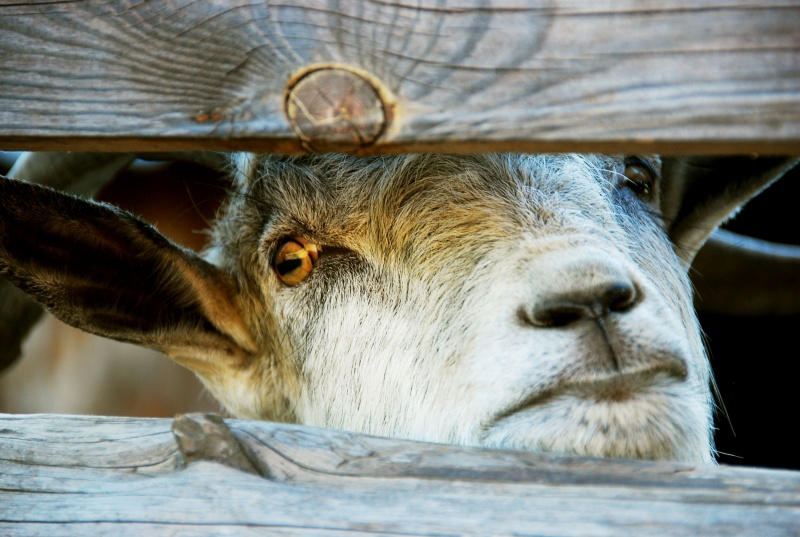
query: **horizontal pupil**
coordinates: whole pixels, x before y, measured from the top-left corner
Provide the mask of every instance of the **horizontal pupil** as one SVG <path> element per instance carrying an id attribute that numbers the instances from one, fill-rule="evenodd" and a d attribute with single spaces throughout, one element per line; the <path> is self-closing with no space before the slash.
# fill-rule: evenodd
<path id="1" fill-rule="evenodd" d="M 285 275 L 301 267 L 303 263 L 303 259 L 288 259 L 276 264 L 276 269 L 281 276 Z"/>

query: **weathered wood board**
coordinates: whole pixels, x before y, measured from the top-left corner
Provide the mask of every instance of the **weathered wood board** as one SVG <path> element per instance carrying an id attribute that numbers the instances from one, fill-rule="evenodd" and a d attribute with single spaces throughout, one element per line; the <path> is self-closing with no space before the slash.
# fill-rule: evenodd
<path id="1" fill-rule="evenodd" d="M 308 427 L 240 420 L 226 420 L 227 428 L 217 416 L 188 415 L 171 420 L 37 415 L 0 415 L 0 535 L 252 535 L 266 530 L 275 535 L 678 535 L 796 535 L 800 524 L 800 472 L 547 456 L 520 452 L 475 449 L 377 438 Z"/>
<path id="2" fill-rule="evenodd" d="M 497 150 L 692 153 L 800 153 L 800 0 L 645 0 L 614 2 L 583 0 L 522 0 L 393 2 L 313 0 L 274 2 L 159 0 L 144 2 L 112 0 L 103 2 L 0 1 L 0 147 L 7 149 L 54 150 L 125 150 L 232 149 L 291 152 L 342 149 L 364 153 Z M 302 78 L 304 71 L 322 66 L 346 68 L 345 77 Z"/>

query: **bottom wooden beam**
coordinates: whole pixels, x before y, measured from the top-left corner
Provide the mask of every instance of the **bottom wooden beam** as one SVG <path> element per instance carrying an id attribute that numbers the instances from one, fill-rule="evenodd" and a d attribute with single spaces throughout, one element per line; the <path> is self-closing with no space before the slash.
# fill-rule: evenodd
<path id="1" fill-rule="evenodd" d="M 249 535 L 266 531 L 278 535 L 681 535 L 795 535 L 800 525 L 800 472 L 758 469 L 553 456 L 402 441 L 301 426 L 242 420 L 221 420 L 218 416 L 193 414 L 171 420 L 49 415 L 0 415 L 0 535 Z"/>

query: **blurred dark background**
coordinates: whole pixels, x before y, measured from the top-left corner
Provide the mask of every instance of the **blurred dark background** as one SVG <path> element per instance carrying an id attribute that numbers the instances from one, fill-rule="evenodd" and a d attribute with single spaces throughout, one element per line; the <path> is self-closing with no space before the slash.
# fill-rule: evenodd
<path id="1" fill-rule="evenodd" d="M 221 410 L 192 374 L 151 352 L 80 333 L 50 318 L 37 328 L 26 349 L 26 356 L 6 372 L 0 373 L 0 412 L 48 412 L 167 417 L 179 412 Z M 797 376 L 799 316 L 739 317 L 699 312 L 700 321 L 706 335 L 712 364 L 726 414 L 721 410 L 716 413 L 716 440 L 720 463 L 800 469 L 793 433 L 797 425 Z M 139 161 L 101 192 L 99 198 L 118 204 L 154 223 L 173 240 L 199 250 L 207 237 L 200 231 L 215 212 L 224 187 L 222 177 L 200 166 L 183 163 L 147 163 Z M 793 171 L 746 206 L 742 212 L 724 227 L 733 231 L 779 243 L 800 245 L 797 202 L 800 197 L 800 168 Z M 0 152 L 0 173 L 6 173 L 16 154 Z M 705 285 L 701 274 L 694 273 L 694 282 L 701 300 Z M 87 370 L 104 372 L 90 379 Z M 786 293 L 797 293 L 798 289 L 787 289 Z"/>
<path id="2" fill-rule="evenodd" d="M 728 416 L 718 410 L 715 420 L 717 429 L 716 440 L 720 463 L 800 469 L 799 451 L 794 436 L 798 423 L 798 364 L 800 357 L 800 315 L 782 316 L 738 317 L 704 313 L 698 313 L 701 325 L 706 334 L 710 357 L 720 394 Z M 724 229 L 778 243 L 800 245 L 800 210 L 796 207 L 800 196 L 800 166 L 796 168 L 750 202 Z M 695 285 L 701 301 L 703 292 L 702 275 L 693 274 Z M 799 293 L 800 289 L 786 289 L 786 293 Z"/>

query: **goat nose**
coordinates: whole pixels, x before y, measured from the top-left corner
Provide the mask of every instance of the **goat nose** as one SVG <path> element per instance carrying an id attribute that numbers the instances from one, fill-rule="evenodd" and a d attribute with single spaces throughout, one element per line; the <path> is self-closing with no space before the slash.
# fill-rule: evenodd
<path id="1" fill-rule="evenodd" d="M 616 279 L 608 279 L 583 286 L 576 286 L 568 290 L 558 292 L 539 298 L 531 311 L 531 321 L 535 326 L 544 327 L 562 327 L 583 319 L 599 319 L 613 312 L 620 313 L 626 312 L 633 308 L 639 300 L 640 296 L 634 284 L 630 279 L 617 275 Z"/>
<path id="2" fill-rule="evenodd" d="M 566 326 L 582 319 L 601 319 L 613 313 L 624 313 L 632 309 L 643 297 L 640 289 L 634 282 L 628 271 L 623 265 L 599 252 L 591 252 L 575 257 L 554 252 L 542 255 L 532 263 L 531 270 L 537 276 L 532 282 L 533 295 L 529 295 L 525 315 L 529 323 L 537 327 L 552 328 Z"/>

